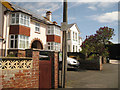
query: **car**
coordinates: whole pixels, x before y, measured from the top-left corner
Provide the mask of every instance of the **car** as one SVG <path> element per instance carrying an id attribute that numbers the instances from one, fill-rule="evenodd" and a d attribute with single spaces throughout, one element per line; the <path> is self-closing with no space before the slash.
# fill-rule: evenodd
<path id="1" fill-rule="evenodd" d="M 79 64 L 78 60 L 77 60 L 73 58 L 67 57 L 67 68 L 69 68 L 74 67 L 72 68 L 77 67 L 79 66 Z M 62 61 L 59 61 L 59 69 L 62 69 Z"/>

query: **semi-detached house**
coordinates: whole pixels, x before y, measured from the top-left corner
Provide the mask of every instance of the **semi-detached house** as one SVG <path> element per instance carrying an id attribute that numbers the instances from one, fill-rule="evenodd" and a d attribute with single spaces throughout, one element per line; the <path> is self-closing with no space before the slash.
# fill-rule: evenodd
<path id="1" fill-rule="evenodd" d="M 62 32 L 60 29 L 61 27 L 55 22 L 56 21 L 52 22 L 52 12 L 48 11 L 46 13 L 46 17 L 43 17 L 39 15 L 37 15 L 29 11 L 15 5 L 8 2 L 1 2 L 0 5 L 0 41 L 0 55 L 3 56 L 7 56 L 8 54 L 12 54 L 16 55 L 20 53 L 23 54 L 25 53 L 23 52 L 25 49 L 34 48 L 44 50 L 54 50 L 61 51 L 62 49 Z M 77 52 L 80 51 L 78 43 L 77 44 L 78 49 L 76 50 Z M 77 33 L 77 41 L 79 37 L 78 36 L 79 33 Z M 71 45 L 69 49 L 72 48 L 73 44 L 72 43 L 72 47 Z M 73 52 L 75 50 L 73 50 L 69 52 Z M 78 32 L 79 32 L 79 30 L 75 31 Z M 74 28 L 74 25 L 73 26 Z M 72 34 L 72 31 L 71 32 Z"/>

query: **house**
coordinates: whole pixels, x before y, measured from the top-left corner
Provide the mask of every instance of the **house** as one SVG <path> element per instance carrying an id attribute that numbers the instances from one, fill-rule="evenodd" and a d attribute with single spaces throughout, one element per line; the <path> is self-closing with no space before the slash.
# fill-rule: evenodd
<path id="1" fill-rule="evenodd" d="M 82 42 L 82 40 L 80 36 L 78 35 L 80 35 L 80 31 L 77 25 L 78 24 L 72 23 L 74 24 L 69 24 L 68 28 L 69 26 L 68 33 L 67 41 L 68 45 L 68 49 L 67 47 L 68 52 L 80 52 L 82 50 L 80 46 L 81 46 Z"/>
<path id="2" fill-rule="evenodd" d="M 61 26 L 60 26 L 56 23 L 58 22 L 52 21 L 52 12 L 48 11 L 47 10 L 46 15 L 45 17 L 38 15 L 35 14 L 27 10 L 17 6 L 11 3 L 7 2 L 1 2 L 0 5 L 0 9 L 1 13 L 0 18 L 0 37 L 0 52 L 4 52 L 0 55 L 7 56 L 8 54 L 12 54 L 16 55 L 21 54 L 25 54 L 25 49 L 36 48 L 36 49 L 45 50 L 51 50 L 56 51 L 54 50 L 61 51 L 62 49 L 62 35 Z M 81 46 L 81 39 L 79 36 L 80 32 L 78 28 L 77 24 L 71 24 L 69 25 L 68 38 L 68 51 L 71 52 L 77 52 L 81 51 L 80 44 Z"/>
<path id="3" fill-rule="evenodd" d="M 36 15 L 29 11 L 15 5 L 7 2 L 2 2 L 1 1 L 0 6 L 5 8 L 5 10 L 4 11 L 1 7 L 3 15 L 1 16 L 0 17 L 3 17 L 3 25 L 1 26 L 5 27 L 0 30 L 3 31 L 2 36 L 5 41 L 5 44 L 1 45 L 3 46 L 4 56 L 6 56 L 11 53 L 15 55 L 19 53 L 20 53 L 24 54 L 24 50 L 26 49 L 33 48 L 45 50 L 58 50 L 58 52 L 61 48 L 60 44 L 61 42 L 61 36 L 60 31 L 61 33 L 60 26 L 55 22 L 56 21 L 52 22 L 52 13 L 50 11 L 46 12 L 46 17 L 44 17 Z"/>

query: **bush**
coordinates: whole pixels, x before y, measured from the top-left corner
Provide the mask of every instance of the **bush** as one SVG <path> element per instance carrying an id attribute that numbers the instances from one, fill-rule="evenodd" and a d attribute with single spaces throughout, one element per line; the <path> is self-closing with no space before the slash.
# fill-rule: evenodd
<path id="1" fill-rule="evenodd" d="M 15 55 L 14 54 L 11 54 L 7 55 L 7 57 L 15 57 Z"/>

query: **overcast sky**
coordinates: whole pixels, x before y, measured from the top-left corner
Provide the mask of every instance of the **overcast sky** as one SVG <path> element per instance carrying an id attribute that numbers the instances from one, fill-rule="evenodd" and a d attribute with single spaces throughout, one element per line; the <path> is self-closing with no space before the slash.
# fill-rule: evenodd
<path id="1" fill-rule="evenodd" d="M 80 35 L 83 39 L 83 41 L 86 37 L 86 35 L 88 36 L 94 34 L 95 34 L 96 30 L 97 30 L 101 27 L 107 26 L 111 28 L 114 28 L 115 32 L 115 36 L 114 36 L 112 41 L 113 43 L 117 43 L 118 41 L 118 2 L 69 2 L 68 5 L 68 24 L 75 23 L 77 24 L 79 28 L 81 33 Z M 52 21 L 58 21 L 56 22 L 60 25 L 62 21 L 63 16 L 63 10 L 62 12 L 63 6 L 62 2 L 16 2 L 13 4 L 17 4 L 17 5 L 29 10 L 39 15 L 45 16 L 46 11 L 52 11 Z"/>

